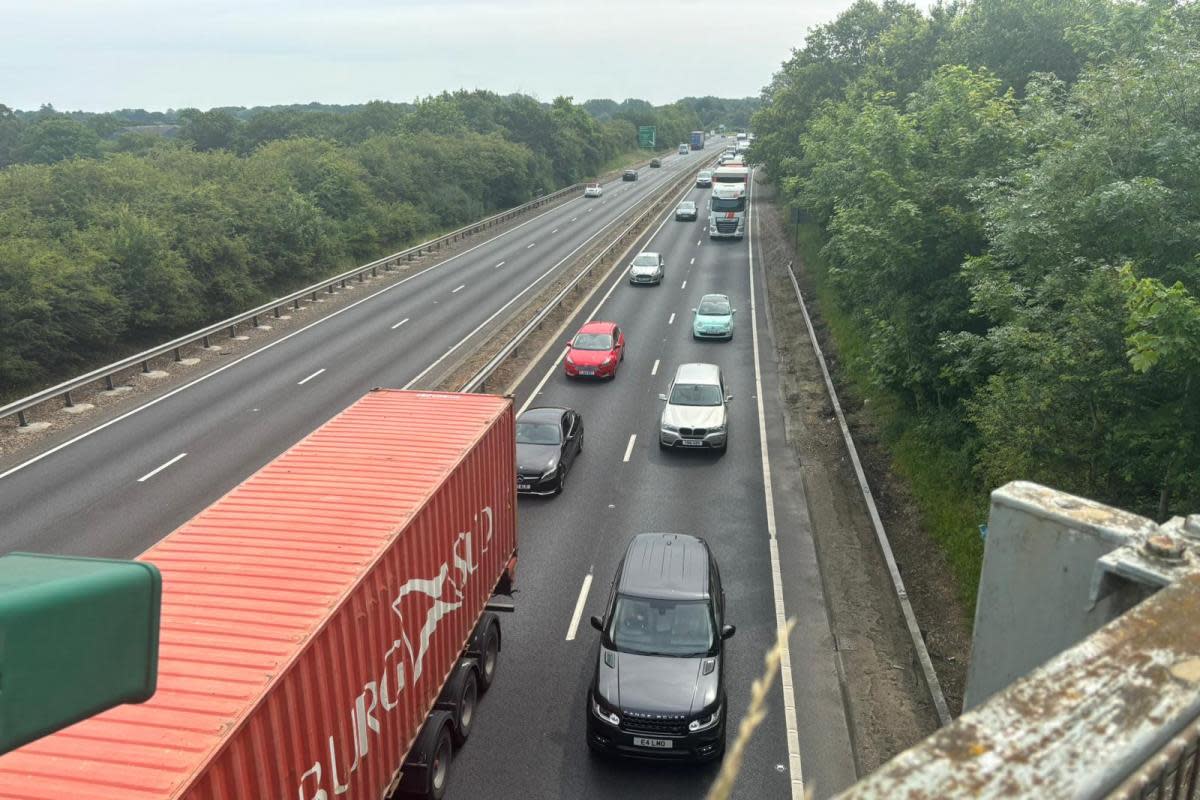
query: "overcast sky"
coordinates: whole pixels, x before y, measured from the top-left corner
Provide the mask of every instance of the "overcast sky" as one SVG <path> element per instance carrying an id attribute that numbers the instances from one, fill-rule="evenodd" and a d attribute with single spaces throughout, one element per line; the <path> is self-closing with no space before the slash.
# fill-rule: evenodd
<path id="1" fill-rule="evenodd" d="M 659 105 L 686 96 L 714 95 L 728 97 L 755 96 L 811 26 L 833 20 L 852 0 L 679 0 L 619 0 L 559 2 L 548 0 L 285 0 L 0 0 L 0 103 L 26 110 L 51 102 L 59 110 L 102 111 L 125 107 L 158 110 L 183 107 L 246 106 L 302 102 L 359 103 L 374 99 L 405 101 L 446 89 L 481 88 L 503 93 L 523 92 L 547 101 L 560 94 L 583 99 L 640 97 Z"/>

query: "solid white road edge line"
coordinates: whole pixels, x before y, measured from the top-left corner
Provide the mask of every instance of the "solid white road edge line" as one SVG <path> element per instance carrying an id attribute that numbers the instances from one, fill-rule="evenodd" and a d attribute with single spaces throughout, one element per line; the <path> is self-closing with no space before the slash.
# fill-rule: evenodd
<path id="1" fill-rule="evenodd" d="M 409 321 L 409 318 L 406 318 L 391 326 L 391 329 L 394 330 L 405 324 Z"/>
<path id="2" fill-rule="evenodd" d="M 545 384 L 554 373 L 559 364 L 568 352 L 568 348 L 564 347 L 549 369 L 539 382 L 533 391 L 518 411 L 517 417 L 526 411 L 535 398 L 539 395 Z"/>
<path id="3" fill-rule="evenodd" d="M 636 440 L 636 434 L 631 434 L 623 459 L 623 462 L 629 462 Z"/>
<path id="4" fill-rule="evenodd" d="M 787 620 L 782 587 L 782 578 L 779 555 L 762 387 L 759 341 L 758 337 L 754 273 L 753 226 L 756 222 L 752 205 L 748 203 L 751 225 L 747 225 L 747 239 L 749 254 L 750 300 L 752 341 L 754 363 L 756 398 L 764 494 L 769 540 L 770 559 L 777 632 L 783 632 Z M 798 744 L 797 721 L 788 637 L 782 637 L 780 643 L 781 651 L 780 672 L 783 695 L 792 800 L 803 800 L 804 796 L 802 764 Z"/>
<path id="5" fill-rule="evenodd" d="M 174 457 L 148 473 L 137 479 L 137 482 L 144 482 L 168 467 L 174 464 L 185 457 L 188 453 L 184 452 Z"/>
<path id="6" fill-rule="evenodd" d="M 327 370 L 325 368 L 321 368 L 298 382 L 297 385 L 303 385 L 312 379 L 318 376 Z"/>
<path id="7" fill-rule="evenodd" d="M 593 579 L 593 574 L 589 571 L 583 581 L 579 596 L 575 607 L 565 639 L 567 641 L 571 641 L 575 639 L 578 627 L 586 601 Z"/>
<path id="8" fill-rule="evenodd" d="M 231 368 L 352 309 L 357 306 L 426 274 L 512 233 L 521 228 L 571 203 L 578 202 L 578 197 L 546 211 L 470 248 L 419 271 L 337 310 L 234 360 L 110 420 L 94 427 L 1 473 L 1 480 L 49 456 L 99 432 Z"/>
<path id="9" fill-rule="evenodd" d="M 632 251 L 638 240 L 636 238 L 622 257 L 617 260 L 612 269 L 618 274 L 607 291 L 592 309 L 589 318 L 595 318 L 616 288 L 624 283 L 624 269 L 618 269 L 617 265 L 624 261 L 625 255 Z M 521 385 L 552 345 L 548 342 L 529 364 L 507 387 L 508 392 L 515 393 L 517 387 Z M 530 397 L 525 401 L 518 414 L 527 409 L 554 371 L 566 352 L 565 348 L 550 366 Z M 669 210 L 656 229 L 646 240 L 647 246 L 656 238 L 668 221 L 672 219 L 673 213 Z M 564 321 L 551 339 L 552 343 L 565 330 L 567 325 L 574 316 Z M 679 199 L 691 191 L 693 187 L 685 187 L 675 198 L 673 205 L 678 203 Z M 592 290 L 593 294 L 599 287 L 598 286 Z"/>
<path id="10" fill-rule="evenodd" d="M 409 389 L 413 386 L 445 359 L 452 354 L 500 315 L 510 306 L 554 272 L 597 237 L 621 220 L 619 216 L 602 226 L 559 261 L 536 278 L 523 289 L 449 349 L 405 385 L 402 389 Z"/>

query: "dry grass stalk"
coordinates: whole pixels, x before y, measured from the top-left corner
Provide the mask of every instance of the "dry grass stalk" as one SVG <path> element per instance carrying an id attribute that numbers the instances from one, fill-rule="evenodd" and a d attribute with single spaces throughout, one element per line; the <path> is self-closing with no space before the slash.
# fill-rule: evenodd
<path id="1" fill-rule="evenodd" d="M 767 698 L 779 670 L 782 652 L 782 644 L 796 623 L 790 618 L 778 632 L 776 644 L 764 656 L 765 672 L 753 683 L 749 708 L 740 723 L 736 739 L 727 750 L 721 769 L 705 800 L 728 800 L 742 765 L 744 754 L 752 736 L 767 714 Z"/>

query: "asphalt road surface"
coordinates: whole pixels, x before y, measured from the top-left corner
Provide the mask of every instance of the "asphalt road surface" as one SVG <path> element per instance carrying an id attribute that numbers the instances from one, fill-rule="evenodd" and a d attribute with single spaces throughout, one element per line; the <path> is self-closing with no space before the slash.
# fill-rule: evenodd
<path id="1" fill-rule="evenodd" d="M 798 620 L 790 639 L 790 679 L 795 688 L 795 734 L 789 738 L 781 679 L 771 690 L 769 713 L 747 752 L 735 798 L 793 798 L 793 775 L 821 798 L 854 782 L 853 761 L 803 495 L 783 437 L 782 416 L 764 300 L 761 265 L 755 264 L 752 302 L 750 253 L 754 241 L 708 240 L 704 222 L 676 222 L 669 218 L 640 248 L 664 253 L 667 275 L 660 287 L 632 286 L 619 274 L 599 303 L 582 309 L 570 330 L 591 319 L 619 322 L 627 338 L 627 356 L 614 380 L 602 382 L 567 380 L 559 362 L 565 350 L 557 343 L 527 375 L 516 399 L 523 406 L 562 405 L 581 411 L 585 425 L 584 449 L 569 474 L 564 494 L 551 498 L 522 498 L 519 507 L 521 539 L 516 612 L 504 618 L 504 648 L 496 683 L 481 704 L 473 736 L 455 759 L 448 796 L 544 798 L 703 798 L 717 767 L 630 762 L 590 756 L 585 740 L 585 698 L 595 661 L 598 638 L 587 619 L 601 612 L 627 540 L 640 531 L 682 532 L 706 537 L 720 566 L 727 599 L 726 621 L 738 627 L 726 650 L 731 742 L 749 701 L 751 683 L 762 671 L 763 655 L 774 642 L 778 611 Z M 661 401 L 678 364 L 697 361 L 720 364 L 733 396 L 727 453 L 661 451 L 656 443 Z M 691 309 L 706 292 L 728 293 L 737 312 L 732 342 L 692 340 Z M 771 525 L 775 530 L 779 586 L 772 579 Z M 696 189 L 688 196 L 704 209 L 708 190 Z M 771 474 L 772 497 L 768 499 L 764 474 Z"/>
<path id="2" fill-rule="evenodd" d="M 628 340 L 627 359 L 611 383 L 567 382 L 556 346 L 533 367 L 519 392 L 518 403 L 565 404 L 582 411 L 586 443 L 561 497 L 520 501 L 521 556 L 517 612 L 504 617 L 504 648 L 496 684 L 481 703 L 474 734 L 454 760 L 449 797 L 579 798 L 703 797 L 716 768 L 634 763 L 591 758 L 584 740 L 584 700 L 595 657 L 596 636 L 586 619 L 600 611 L 627 539 L 639 531 L 675 531 L 706 536 L 722 569 L 729 619 L 739 630 L 726 649 L 731 742 L 782 615 L 798 620 L 789 641 L 788 673 L 772 687 L 768 717 L 751 744 L 735 794 L 742 798 L 793 798 L 802 785 L 822 798 L 854 781 L 853 760 L 803 494 L 786 446 L 761 271 L 753 240 L 709 241 L 701 222 L 675 222 L 666 217 L 643 248 L 665 253 L 667 277 L 660 287 L 631 287 L 620 274 L 599 305 L 585 308 L 575 322 L 608 318 L 621 323 Z M 591 242 L 604 241 L 622 212 L 682 170 L 694 170 L 713 153 L 708 149 L 686 156 L 667 156 L 662 169 L 643 169 L 639 182 L 609 182 L 602 200 L 575 199 L 235 360 L 217 371 L 54 448 L 35 461 L 0 466 L 0 550 L 119 557 L 138 554 L 374 386 L 405 386 L 432 366 L 487 319 L 552 277 L 556 265 Z M 733 399 L 727 454 L 660 452 L 656 440 L 660 401 L 678 363 L 704 360 L 722 365 Z M 737 313 L 732 342 L 693 342 L 690 310 L 705 292 L 729 293 Z M 688 193 L 703 209 L 709 190 Z"/>
<path id="3" fill-rule="evenodd" d="M 0 467 L 0 553 L 14 551 L 110 557 L 135 557 L 374 386 L 404 386 L 437 362 L 489 317 L 536 292 L 561 271 L 552 268 L 575 253 L 616 233 L 618 216 L 684 170 L 693 170 L 713 152 L 704 150 L 685 156 L 666 156 L 661 169 L 642 169 L 638 182 L 610 181 L 601 199 L 575 198 L 388 288 L 371 293 L 335 314 L 308 325 L 151 404 L 135 400 L 136 413 L 115 419 L 35 461 Z"/>

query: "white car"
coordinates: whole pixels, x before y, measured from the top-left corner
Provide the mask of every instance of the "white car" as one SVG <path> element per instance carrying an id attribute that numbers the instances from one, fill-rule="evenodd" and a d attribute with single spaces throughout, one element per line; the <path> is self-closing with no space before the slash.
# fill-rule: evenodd
<path id="1" fill-rule="evenodd" d="M 602 185 L 596 181 L 592 183 L 589 183 L 585 186 L 584 197 L 601 197 L 603 192 Z"/>

